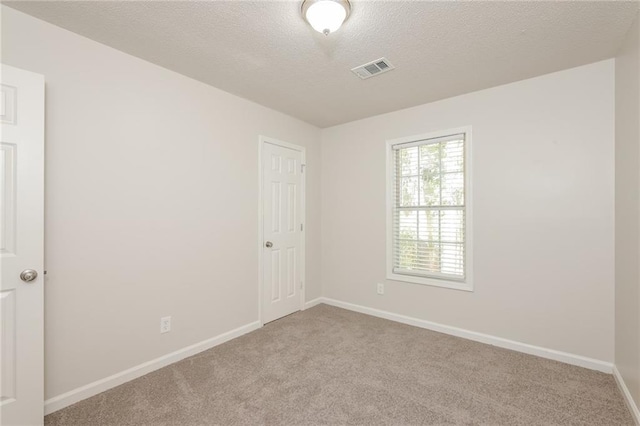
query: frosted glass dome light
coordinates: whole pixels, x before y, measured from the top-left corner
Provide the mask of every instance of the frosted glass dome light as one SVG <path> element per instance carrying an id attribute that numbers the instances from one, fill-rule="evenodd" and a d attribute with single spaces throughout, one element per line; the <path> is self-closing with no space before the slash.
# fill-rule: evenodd
<path id="1" fill-rule="evenodd" d="M 348 0 L 304 0 L 302 4 L 302 12 L 304 17 L 313 29 L 326 35 L 339 29 L 348 16 L 350 11 L 350 5 Z"/>

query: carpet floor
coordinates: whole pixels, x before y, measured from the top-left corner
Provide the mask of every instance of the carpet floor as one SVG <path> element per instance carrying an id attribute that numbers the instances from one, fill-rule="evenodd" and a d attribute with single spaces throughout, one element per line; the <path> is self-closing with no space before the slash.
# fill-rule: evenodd
<path id="1" fill-rule="evenodd" d="M 258 330 L 112 389 L 47 416 L 44 425 L 120 426 L 133 425 L 377 425 L 589 425 L 620 426 L 634 423 L 612 376 L 602 373 L 324 305 L 320 305 L 270 323 Z"/>

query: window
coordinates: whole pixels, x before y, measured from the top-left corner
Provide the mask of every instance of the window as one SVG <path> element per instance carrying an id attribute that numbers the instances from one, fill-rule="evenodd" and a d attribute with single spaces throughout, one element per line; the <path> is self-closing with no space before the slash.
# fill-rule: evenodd
<path id="1" fill-rule="evenodd" d="M 387 241 L 388 279 L 467 290 L 472 290 L 470 273 L 471 267 L 470 245 L 471 237 L 469 162 L 470 129 L 466 128 L 388 142 L 388 236 Z"/>

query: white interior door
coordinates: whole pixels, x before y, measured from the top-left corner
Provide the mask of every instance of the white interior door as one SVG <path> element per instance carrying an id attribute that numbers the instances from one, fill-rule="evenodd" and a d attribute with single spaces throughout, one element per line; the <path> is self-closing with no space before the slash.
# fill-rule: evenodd
<path id="1" fill-rule="evenodd" d="M 43 221 L 44 171 L 44 76 L 2 65 L 0 75 L 1 88 L 0 99 L 0 259 L 1 278 L 0 299 L 0 423 L 5 426 L 12 425 L 37 425 L 43 423 L 44 392 L 43 307 L 43 245 L 44 225 Z"/>
<path id="2" fill-rule="evenodd" d="M 302 306 L 303 266 L 303 195 L 303 156 L 302 151 L 266 142 L 262 146 L 263 242 L 263 258 L 262 322 L 266 323 L 300 310 Z"/>

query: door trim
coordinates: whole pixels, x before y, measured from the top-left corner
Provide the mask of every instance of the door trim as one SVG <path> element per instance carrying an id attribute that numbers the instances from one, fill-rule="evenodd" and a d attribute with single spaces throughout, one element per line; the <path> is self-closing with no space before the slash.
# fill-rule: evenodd
<path id="1" fill-rule="evenodd" d="M 299 305 L 301 311 L 305 309 L 306 269 L 306 233 L 307 229 L 306 218 L 306 148 L 302 146 L 281 141 L 267 136 L 259 135 L 258 146 L 258 243 L 258 318 L 261 327 L 264 325 L 263 316 L 263 303 L 262 299 L 263 289 L 263 269 L 264 265 L 263 252 L 263 181 L 263 149 L 265 144 L 275 145 L 301 152 L 301 165 L 304 169 L 302 175 L 301 202 L 301 212 L 303 228 L 301 232 L 301 245 L 300 249 L 301 263 L 301 273 L 302 287 L 300 290 L 300 298 Z"/>

